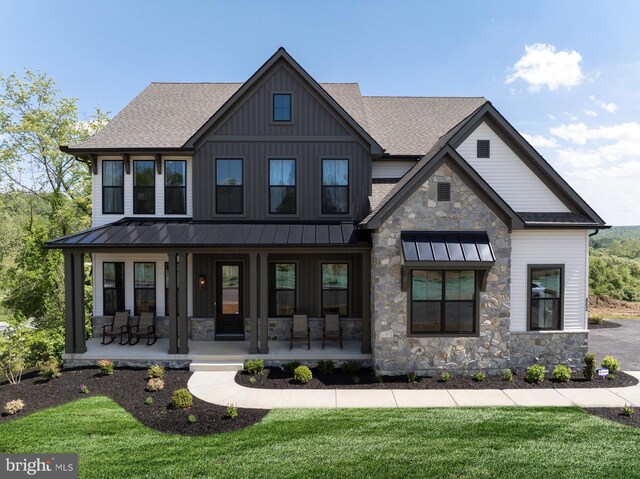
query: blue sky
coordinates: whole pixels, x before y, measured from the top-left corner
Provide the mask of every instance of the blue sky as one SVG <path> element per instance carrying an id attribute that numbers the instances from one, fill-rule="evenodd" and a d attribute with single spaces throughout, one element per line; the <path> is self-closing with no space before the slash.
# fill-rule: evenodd
<path id="1" fill-rule="evenodd" d="M 89 114 L 96 105 L 115 114 L 151 81 L 245 81 L 279 46 L 283 46 L 320 82 L 359 82 L 364 95 L 455 96 L 486 96 L 610 224 L 640 224 L 640 2 L 539 1 L 535 2 L 480 1 L 432 2 L 421 1 L 305 2 L 106 1 L 0 1 L 0 73 L 36 69 L 52 75 L 65 96 L 77 96 L 82 113 Z"/>

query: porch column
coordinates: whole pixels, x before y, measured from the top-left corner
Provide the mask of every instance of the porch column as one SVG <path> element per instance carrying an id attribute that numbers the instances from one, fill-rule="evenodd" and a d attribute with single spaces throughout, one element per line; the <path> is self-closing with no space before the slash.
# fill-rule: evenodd
<path id="1" fill-rule="evenodd" d="M 188 329 L 189 325 L 188 316 L 188 271 L 187 252 L 179 252 L 178 270 L 179 278 L 178 284 L 180 285 L 178 293 L 179 295 L 178 302 L 179 306 L 178 317 L 178 350 L 180 354 L 188 354 Z"/>
<path id="2" fill-rule="evenodd" d="M 65 352 L 69 354 L 75 353 L 80 354 L 86 352 L 85 326 L 84 297 L 84 253 L 80 252 L 76 252 L 64 251 L 65 289 Z"/>
<path id="3" fill-rule="evenodd" d="M 74 270 L 73 269 L 73 253 L 64 249 L 63 253 L 64 259 L 65 302 L 65 353 L 70 354 L 74 353 L 74 337 L 75 333 L 74 322 L 74 317 L 75 313 L 74 308 L 73 279 Z"/>
<path id="4" fill-rule="evenodd" d="M 370 281 L 371 277 L 370 260 L 370 250 L 361 254 L 362 262 L 362 314 L 362 345 L 361 352 L 364 354 L 371 354 L 371 334 L 370 311 L 370 300 L 371 288 Z"/>
<path id="5" fill-rule="evenodd" d="M 250 323 L 250 354 L 258 354 L 258 260 L 256 252 L 249 252 L 249 269 L 248 273 L 249 277 L 249 301 Z"/>
<path id="6" fill-rule="evenodd" d="M 269 352 L 268 343 L 268 260 L 267 262 L 268 257 L 267 253 L 260 253 L 260 279 L 259 283 L 260 305 L 260 354 L 266 354 Z"/>
<path id="7" fill-rule="evenodd" d="M 169 326 L 169 354 L 178 354 L 178 336 L 177 313 L 177 253 L 173 251 L 168 253 L 168 304 Z"/>

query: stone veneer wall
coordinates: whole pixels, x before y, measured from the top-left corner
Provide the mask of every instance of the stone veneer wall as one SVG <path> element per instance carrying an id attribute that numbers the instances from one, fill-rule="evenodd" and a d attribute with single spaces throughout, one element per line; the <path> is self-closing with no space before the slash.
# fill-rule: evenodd
<path id="1" fill-rule="evenodd" d="M 468 371 L 483 370 L 494 373 L 510 366 L 510 272 L 511 238 L 507 227 L 445 163 L 390 216 L 373 236 L 372 261 L 372 341 L 374 365 L 382 374 L 416 372 L 424 374 L 434 374 L 441 370 Z M 487 231 L 497 260 L 488 274 L 485 288 L 478 299 L 480 310 L 479 337 L 409 337 L 407 333 L 407 292 L 402 289 L 402 259 L 400 234 L 404 231 Z M 451 202 L 437 202 L 437 182 L 451 182 Z"/>
<path id="2" fill-rule="evenodd" d="M 559 364 L 569 365 L 573 369 L 583 369 L 583 359 L 588 351 L 588 332 L 550 331 L 543 332 L 512 332 L 510 340 L 511 356 L 511 368 L 518 370 L 523 370 L 537 362 L 551 368 Z"/>

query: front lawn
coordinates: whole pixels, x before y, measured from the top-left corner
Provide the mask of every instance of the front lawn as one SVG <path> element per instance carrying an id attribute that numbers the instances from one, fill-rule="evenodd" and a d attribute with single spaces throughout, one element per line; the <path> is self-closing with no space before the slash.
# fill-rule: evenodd
<path id="1" fill-rule="evenodd" d="M 615 478 L 638 477 L 640 464 L 640 430 L 599 419 L 576 408 L 398 409 L 326 410 L 272 410 L 261 423 L 242 430 L 208 436 L 190 437 L 161 433 L 143 426 L 107 397 L 89 397 L 36 413 L 0 425 L 0 451 L 25 453 L 76 452 L 80 454 L 80 476 L 91 478 L 163 478 L 220 477 L 224 478 L 383 477 L 547 478 Z"/>

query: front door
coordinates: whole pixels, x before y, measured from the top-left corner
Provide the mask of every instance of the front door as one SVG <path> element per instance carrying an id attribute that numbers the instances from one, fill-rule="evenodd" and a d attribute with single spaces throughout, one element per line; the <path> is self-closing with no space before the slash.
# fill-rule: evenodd
<path id="1" fill-rule="evenodd" d="M 242 309 L 242 264 L 234 262 L 217 262 L 216 269 L 216 339 L 244 340 L 244 321 Z"/>

